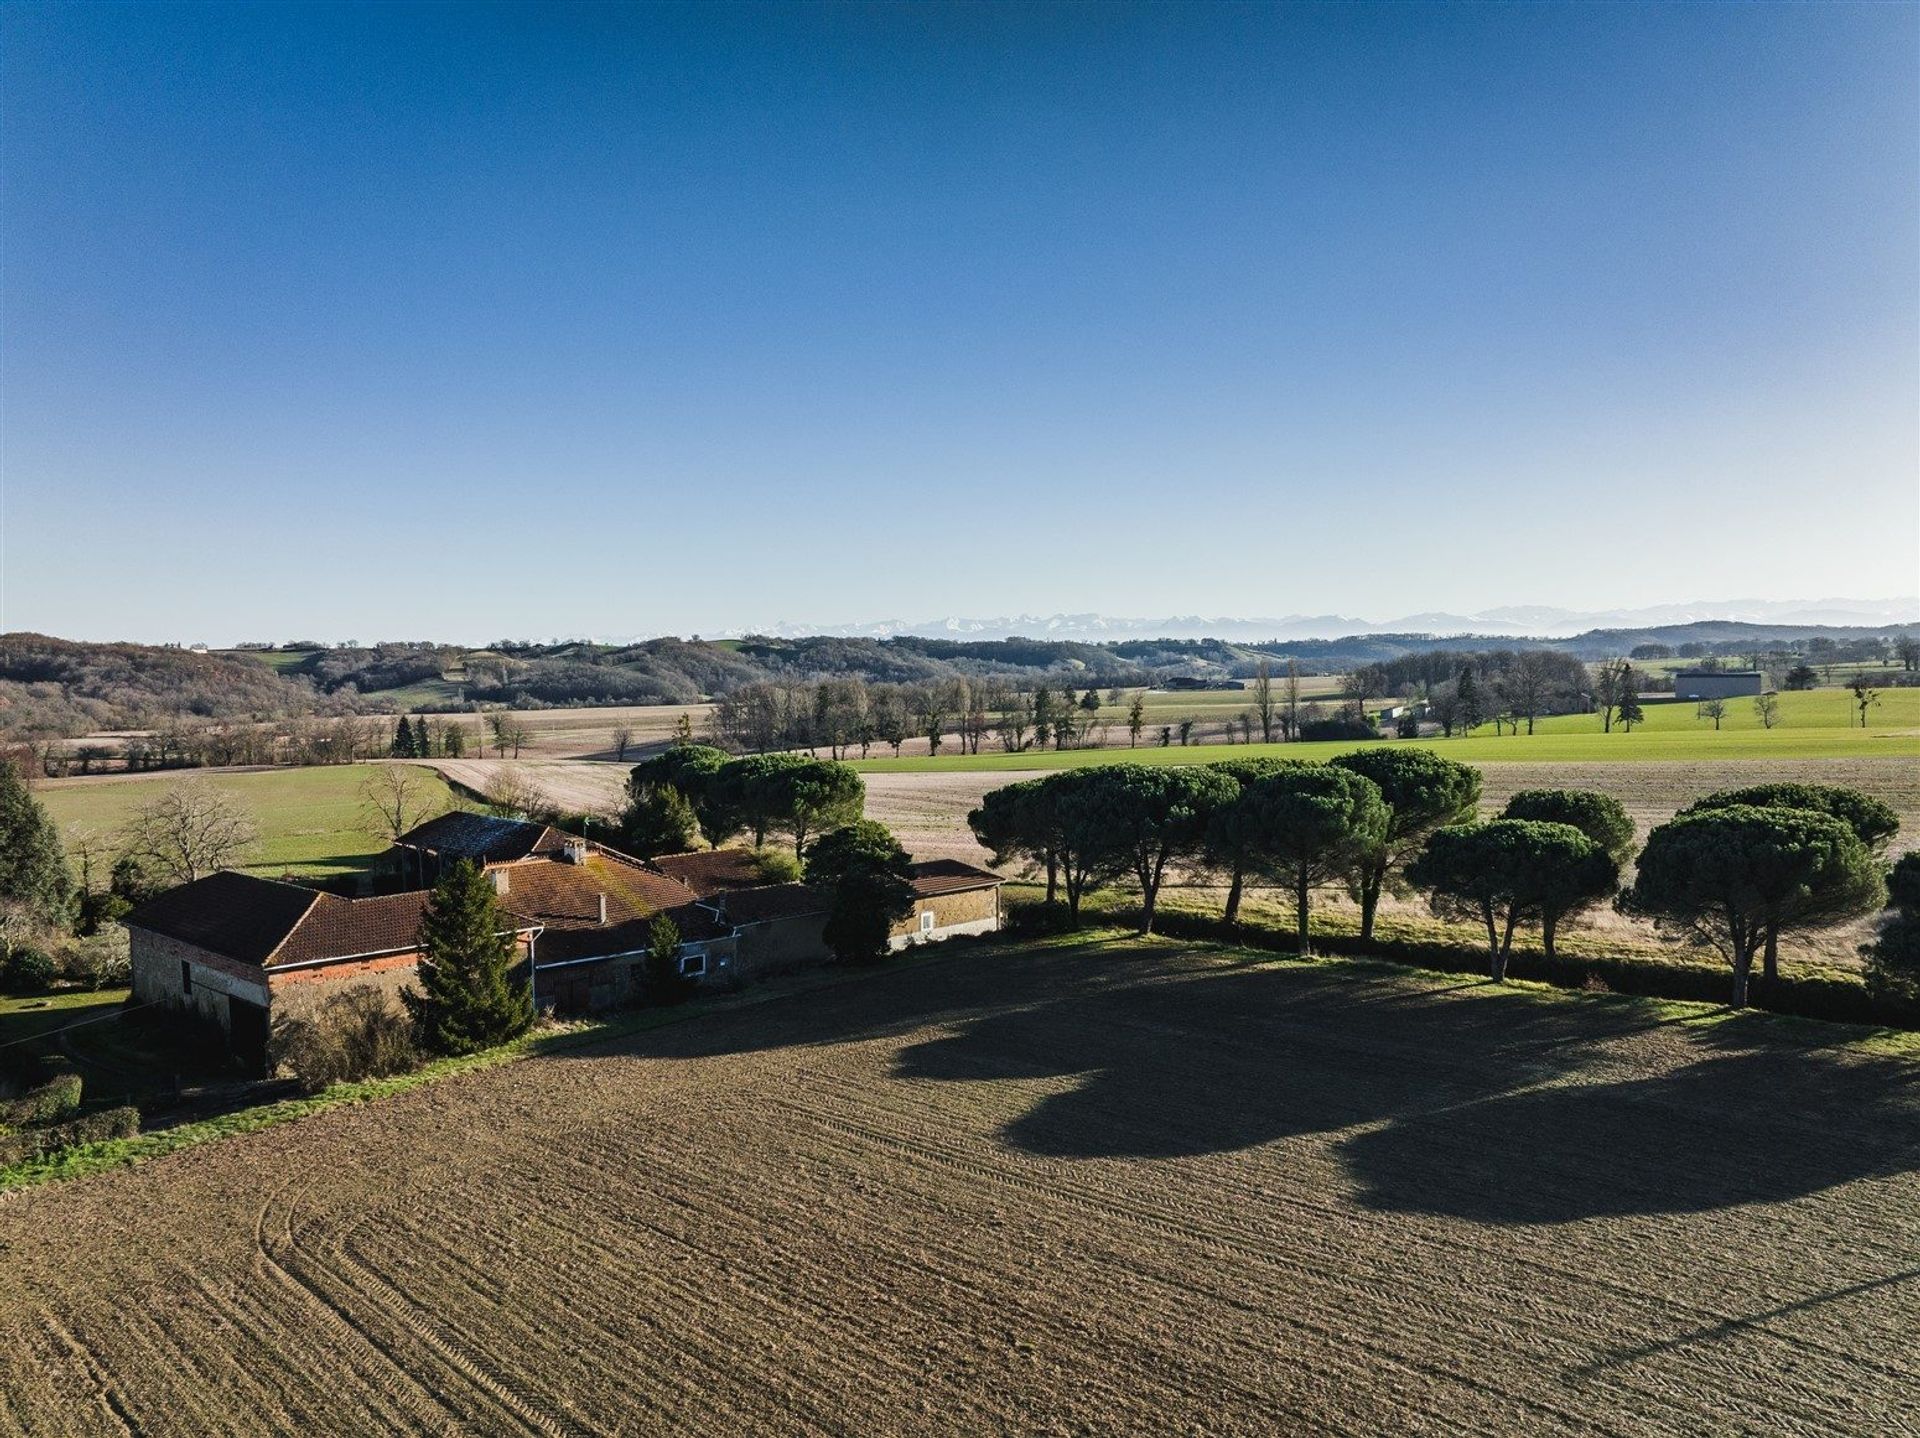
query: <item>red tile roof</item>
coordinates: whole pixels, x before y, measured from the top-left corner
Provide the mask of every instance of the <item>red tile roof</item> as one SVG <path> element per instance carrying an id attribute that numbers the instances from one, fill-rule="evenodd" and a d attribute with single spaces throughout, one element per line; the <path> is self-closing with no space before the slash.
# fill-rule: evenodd
<path id="1" fill-rule="evenodd" d="M 763 877 L 757 858 L 750 849 L 726 848 L 659 856 L 647 862 L 651 867 L 685 884 L 703 898 L 724 891 L 767 887 L 769 882 Z"/>
<path id="2" fill-rule="evenodd" d="M 431 894 L 424 890 L 380 897 L 349 899 L 292 884 L 224 870 L 209 877 L 168 891 L 128 915 L 125 924 L 169 937 L 240 962 L 268 968 L 407 951 L 417 945 L 420 920 Z M 526 928 L 525 921 L 515 920 L 516 929 Z"/>
<path id="3" fill-rule="evenodd" d="M 556 858 L 534 858 L 492 868 L 489 872 L 506 885 L 501 901 L 509 910 L 550 928 L 602 928 L 600 898 L 606 898 L 606 918 L 610 925 L 648 917 L 695 902 L 696 895 L 690 888 L 674 879 L 596 850 L 579 864 Z"/>
<path id="4" fill-rule="evenodd" d="M 953 859 L 938 859 L 914 863 L 912 885 L 916 897 L 926 897 L 996 886 L 1004 882 L 1001 877 L 985 869 Z"/>

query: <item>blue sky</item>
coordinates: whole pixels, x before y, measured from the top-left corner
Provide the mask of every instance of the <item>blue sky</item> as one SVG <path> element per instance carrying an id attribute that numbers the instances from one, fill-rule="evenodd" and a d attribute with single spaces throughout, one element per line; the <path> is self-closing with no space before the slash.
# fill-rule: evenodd
<path id="1" fill-rule="evenodd" d="M 149 639 L 637 634 L 950 614 L 1394 614 L 1510 604 L 1621 606 L 1690 598 L 1913 594 L 1920 558 L 1920 5 L 330 7 L 7 4 L 0 13 L 5 441 L 5 628 Z"/>

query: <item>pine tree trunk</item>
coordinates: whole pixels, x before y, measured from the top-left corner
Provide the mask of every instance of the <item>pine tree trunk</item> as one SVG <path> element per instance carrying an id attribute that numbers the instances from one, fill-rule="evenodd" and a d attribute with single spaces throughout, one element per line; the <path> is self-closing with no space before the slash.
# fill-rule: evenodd
<path id="1" fill-rule="evenodd" d="M 1763 952 L 1762 969 L 1762 992 L 1766 995 L 1771 995 L 1778 981 L 1778 931 L 1770 927 L 1767 933 Z"/>
<path id="2" fill-rule="evenodd" d="M 1045 902 L 1049 907 L 1057 903 L 1058 878 L 1058 857 L 1049 851 L 1046 862 L 1046 873 L 1047 877 Z"/>
<path id="3" fill-rule="evenodd" d="M 1510 911 L 1506 920 L 1500 942 L 1495 952 L 1491 969 L 1491 977 L 1494 982 L 1504 982 L 1505 972 L 1510 954 L 1512 933 L 1515 923 L 1515 915 Z"/>
<path id="4" fill-rule="evenodd" d="M 1233 868 L 1225 905 L 1223 918 L 1225 923 L 1230 926 L 1238 923 L 1238 914 L 1242 898 L 1244 879 L 1241 865 L 1236 863 Z"/>
<path id="5" fill-rule="evenodd" d="M 1556 918 L 1551 915 L 1542 915 L 1542 938 L 1544 955 L 1550 962 L 1555 956 L 1555 946 Z"/>
<path id="6" fill-rule="evenodd" d="M 1309 887 L 1306 875 L 1303 870 L 1298 877 L 1296 887 L 1297 923 L 1297 950 L 1302 957 L 1310 956 L 1311 950 L 1309 931 Z"/>
<path id="7" fill-rule="evenodd" d="M 1384 865 L 1368 871 L 1363 877 L 1361 892 L 1361 920 L 1360 939 L 1363 945 L 1372 942 L 1376 912 L 1383 885 Z"/>
<path id="8" fill-rule="evenodd" d="M 1732 993 L 1730 1000 L 1730 1006 L 1735 1009 L 1744 1009 L 1748 1004 L 1749 976 L 1752 955 L 1748 954 L 1735 958 Z"/>

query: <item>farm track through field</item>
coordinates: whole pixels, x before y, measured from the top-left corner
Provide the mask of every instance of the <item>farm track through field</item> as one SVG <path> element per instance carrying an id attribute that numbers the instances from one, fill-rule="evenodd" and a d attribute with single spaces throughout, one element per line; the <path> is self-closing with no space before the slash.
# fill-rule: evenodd
<path id="1" fill-rule="evenodd" d="M 1634 1003 L 1532 996 L 1346 966 L 1238 965 L 1160 945 L 1022 953 L 988 948 L 447 1082 L 0 1204 L 0 1251 L 17 1281 L 0 1288 L 0 1432 L 657 1433 L 893 1434 L 1003 1431 L 1604 1435 L 1909 1431 L 1920 1423 L 1920 1094 L 1913 1066 L 1819 1049 L 1802 1029 L 1758 1022 L 1689 1027 Z M 77 1269 L 45 1236 L 72 1231 L 96 1240 L 93 1261 Z"/>

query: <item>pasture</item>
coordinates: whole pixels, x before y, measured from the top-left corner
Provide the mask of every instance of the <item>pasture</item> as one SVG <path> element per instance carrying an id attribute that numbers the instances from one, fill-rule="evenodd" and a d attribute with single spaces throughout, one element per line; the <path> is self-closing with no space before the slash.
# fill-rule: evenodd
<path id="1" fill-rule="evenodd" d="M 295 769 L 285 768 L 215 772 L 179 771 L 137 776 L 104 776 L 48 781 L 36 790 L 70 847 L 85 835 L 109 845 L 139 808 L 182 782 L 205 782 L 246 809 L 259 830 L 259 842 L 242 868 L 270 877 L 287 872 L 320 876 L 358 870 L 389 847 L 390 839 L 367 809 L 361 790 L 373 770 L 365 764 Z M 437 773 L 422 769 L 433 813 L 459 807 L 462 801 Z"/>
<path id="2" fill-rule="evenodd" d="M 1844 1046 L 1845 1032 L 1639 1001 L 1511 990 L 1354 964 L 1254 962 L 1232 953 L 1113 943 L 1029 950 L 988 946 L 444 1082 L 77 1182 L 27 1191 L 0 1208 L 10 1281 L 0 1288 L 0 1431 L 35 1434 L 504 1431 L 545 1433 L 1363 1432 L 1656 1434 L 1903 1431 L 1920 1421 L 1919 1093 L 1912 1061 Z M 73 1264 L 69 1234 L 89 1236 L 89 1262 Z"/>
<path id="3" fill-rule="evenodd" d="M 1849 726 L 1850 696 L 1843 691 L 1815 690 L 1780 695 L 1782 720 L 1774 729 L 1761 728 L 1749 701 L 1730 701 L 1720 731 L 1697 717 L 1694 703 L 1648 701 L 1646 722 L 1631 731 L 1603 732 L 1597 715 L 1554 716 L 1538 720 L 1536 734 L 1494 734 L 1490 725 L 1458 738 L 1237 745 L 1220 744 L 1213 714 L 1203 715 L 1199 737 L 1210 742 L 1191 746 L 1160 746 L 1152 729 L 1131 749 L 1123 726 L 1109 732 L 1109 745 L 1061 751 L 992 752 L 871 758 L 857 765 L 869 772 L 1047 769 L 1125 759 L 1145 763 L 1187 763 L 1222 757 L 1256 755 L 1322 760 L 1372 742 L 1416 743 L 1467 763 L 1510 762 L 1591 764 L 1657 762 L 1702 763 L 1725 759 L 1799 760 L 1880 757 L 1920 758 L 1920 688 L 1885 691 L 1881 704 L 1870 711 L 1868 727 Z M 1204 749 L 1204 759 L 1196 760 L 1194 748 Z"/>

